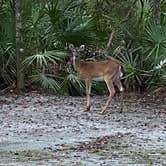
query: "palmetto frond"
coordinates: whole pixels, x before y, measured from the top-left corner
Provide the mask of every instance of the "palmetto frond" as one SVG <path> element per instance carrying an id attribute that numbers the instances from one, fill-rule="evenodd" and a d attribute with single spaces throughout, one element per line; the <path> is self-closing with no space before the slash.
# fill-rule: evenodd
<path id="1" fill-rule="evenodd" d="M 149 23 L 149 24 L 146 28 L 146 35 L 144 39 L 145 44 L 145 48 L 146 60 L 154 61 L 153 62 L 154 66 L 155 65 L 159 63 L 161 59 L 165 57 L 166 53 L 166 28 L 165 24 L 164 24 L 160 26 L 153 23 Z"/>
<path id="2" fill-rule="evenodd" d="M 70 72 L 66 74 L 63 81 L 61 85 L 61 91 L 63 94 L 74 95 L 83 95 L 85 92 L 85 85 L 78 75 L 74 72 Z"/>
<path id="3" fill-rule="evenodd" d="M 42 87 L 42 88 L 58 93 L 60 89 L 60 84 L 53 78 L 48 75 L 42 74 L 44 73 L 38 73 L 40 74 L 32 75 L 31 77 L 33 82 L 39 83 Z"/>
<path id="4" fill-rule="evenodd" d="M 51 50 L 53 51 L 44 51 L 46 52 L 39 54 L 41 53 L 27 57 L 24 61 L 24 64 L 28 66 L 35 64 L 39 67 L 43 67 L 48 65 L 48 63 L 52 63 L 63 62 L 63 61 L 67 56 L 67 54 L 63 51 Z"/>

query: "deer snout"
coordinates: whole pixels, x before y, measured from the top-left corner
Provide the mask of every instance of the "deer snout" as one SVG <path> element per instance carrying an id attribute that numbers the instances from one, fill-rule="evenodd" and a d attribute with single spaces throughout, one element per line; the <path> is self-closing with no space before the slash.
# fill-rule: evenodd
<path id="1" fill-rule="evenodd" d="M 77 52 L 73 52 L 73 57 L 78 58 L 79 56 L 79 55 Z"/>

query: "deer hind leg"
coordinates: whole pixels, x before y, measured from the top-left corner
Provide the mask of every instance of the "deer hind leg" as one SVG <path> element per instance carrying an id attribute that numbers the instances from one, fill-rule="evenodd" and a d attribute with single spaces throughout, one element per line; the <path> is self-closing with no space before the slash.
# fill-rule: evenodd
<path id="1" fill-rule="evenodd" d="M 120 80 L 118 79 L 117 78 L 114 82 L 115 84 L 118 88 L 121 93 L 120 100 L 120 112 L 123 112 L 123 104 L 124 106 L 123 102 L 124 94 L 124 89 Z"/>
<path id="2" fill-rule="evenodd" d="M 110 93 L 107 101 L 105 105 L 102 109 L 101 113 L 104 114 L 107 108 L 111 101 L 113 96 L 114 96 L 115 92 L 114 86 L 112 80 L 110 79 L 105 79 L 106 84 L 108 88 L 109 92 Z"/>
<path id="3" fill-rule="evenodd" d="M 84 111 L 90 111 L 90 100 L 91 86 L 91 80 L 87 79 L 86 81 L 85 79 L 86 89 L 86 107 Z"/>

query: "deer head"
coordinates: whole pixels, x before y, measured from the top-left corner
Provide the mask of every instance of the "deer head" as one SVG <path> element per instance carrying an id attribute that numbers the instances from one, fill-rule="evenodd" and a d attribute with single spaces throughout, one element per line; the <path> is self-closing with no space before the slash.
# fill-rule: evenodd
<path id="1" fill-rule="evenodd" d="M 84 50 L 85 46 L 83 45 L 82 45 L 79 47 L 74 47 L 73 43 L 72 45 L 71 43 L 69 46 L 69 50 L 70 49 L 72 53 L 73 65 L 75 70 L 78 71 L 79 66 L 80 52 Z"/>
<path id="2" fill-rule="evenodd" d="M 69 46 L 69 50 L 70 49 L 72 53 L 73 59 L 77 59 L 80 58 L 80 52 L 84 50 L 85 49 L 85 45 L 81 45 L 80 47 L 74 47 L 73 43 L 72 45 L 71 43 Z"/>

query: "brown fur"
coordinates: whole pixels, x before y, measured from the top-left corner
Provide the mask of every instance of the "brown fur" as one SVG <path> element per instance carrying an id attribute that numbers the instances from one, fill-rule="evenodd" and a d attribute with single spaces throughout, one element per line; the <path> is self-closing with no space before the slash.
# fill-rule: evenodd
<path id="1" fill-rule="evenodd" d="M 114 58 L 112 58 L 109 60 L 100 61 L 96 62 L 83 62 L 78 59 L 76 59 L 76 56 L 80 56 L 80 49 L 81 51 L 84 47 L 85 46 L 80 46 L 80 48 L 74 48 L 74 46 L 68 47 L 71 49 L 73 56 L 73 65 L 75 69 L 79 74 L 81 78 L 85 80 L 86 88 L 86 98 L 87 102 L 85 111 L 89 111 L 90 109 L 90 101 L 91 85 L 91 81 L 96 78 L 102 77 L 105 81 L 106 83 L 110 94 L 108 99 L 105 105 L 102 109 L 101 113 L 104 113 L 110 102 L 115 93 L 113 82 L 115 83 L 120 91 L 123 92 L 124 90 L 120 80 L 121 65 L 120 65 L 119 61 Z M 121 98 L 121 112 L 123 108 L 123 93 L 122 93 Z"/>
<path id="2" fill-rule="evenodd" d="M 103 77 L 107 75 L 111 79 L 113 75 L 114 75 L 116 71 L 118 72 L 120 68 L 120 66 L 116 61 L 110 60 L 106 60 L 108 61 L 92 62 L 76 62 L 77 66 L 77 71 L 79 74 L 81 78 L 85 79 L 87 78 L 92 79 L 96 77 L 103 76 Z"/>

